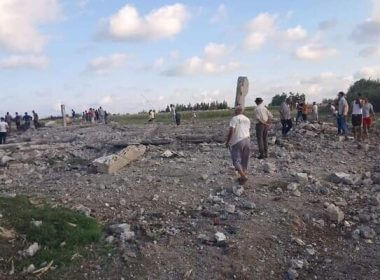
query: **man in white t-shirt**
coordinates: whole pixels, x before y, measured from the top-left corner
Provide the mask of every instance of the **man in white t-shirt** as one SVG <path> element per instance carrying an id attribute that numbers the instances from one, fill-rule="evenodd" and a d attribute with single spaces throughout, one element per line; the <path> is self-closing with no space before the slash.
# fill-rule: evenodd
<path id="1" fill-rule="evenodd" d="M 354 139 L 358 141 L 361 141 L 362 133 L 362 117 L 363 111 L 362 113 L 363 102 L 359 93 L 357 97 L 354 101 L 353 100 L 351 107 L 352 115 L 352 119 L 353 131 Z"/>
<path id="2" fill-rule="evenodd" d="M 6 143 L 6 139 L 7 133 L 9 129 L 9 127 L 7 121 L 6 123 L 4 118 L 1 118 L 0 121 L 0 145 Z"/>
<path id="3" fill-rule="evenodd" d="M 312 115 L 313 121 L 318 122 L 319 122 L 319 119 L 318 106 L 315 101 L 314 103 L 313 101 L 312 111 Z"/>
<path id="4" fill-rule="evenodd" d="M 247 180 L 247 174 L 248 164 L 250 153 L 250 120 L 243 113 L 243 109 L 240 105 L 235 108 L 235 116 L 231 119 L 229 131 L 226 143 L 226 147 L 230 149 L 232 161 L 234 166 L 240 175 L 239 182 L 243 185 Z"/>
<path id="5" fill-rule="evenodd" d="M 267 138 L 268 133 L 269 125 L 273 117 L 272 113 L 264 106 L 263 99 L 259 97 L 260 98 L 256 98 L 255 102 L 257 106 L 255 107 L 254 108 L 254 117 L 257 121 L 256 126 L 256 133 L 259 150 L 260 155 L 259 155 L 258 159 L 263 159 L 268 157 L 268 136 Z"/>

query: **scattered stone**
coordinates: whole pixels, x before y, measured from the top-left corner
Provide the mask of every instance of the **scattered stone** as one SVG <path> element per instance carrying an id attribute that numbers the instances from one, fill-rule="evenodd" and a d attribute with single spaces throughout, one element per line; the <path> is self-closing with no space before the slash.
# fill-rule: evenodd
<path id="1" fill-rule="evenodd" d="M 352 231 L 351 235 L 354 240 L 359 240 L 360 238 L 360 233 L 361 233 L 359 229 L 355 229 L 357 230 Z"/>
<path id="2" fill-rule="evenodd" d="M 243 194 L 244 190 L 244 187 L 240 186 L 233 186 L 232 188 L 233 194 L 234 194 L 239 197 Z"/>
<path id="3" fill-rule="evenodd" d="M 308 177 L 307 173 L 297 173 L 296 176 L 297 180 L 299 183 L 303 183 L 308 182 Z"/>
<path id="4" fill-rule="evenodd" d="M 165 158 L 170 158 L 175 156 L 175 154 L 169 150 L 167 150 L 163 152 L 161 156 Z"/>
<path id="5" fill-rule="evenodd" d="M 2 158 L 1 156 L 0 165 L 1 166 L 5 166 L 9 163 L 8 162 L 14 161 L 14 158 L 7 156 L 3 156 Z"/>
<path id="6" fill-rule="evenodd" d="M 334 204 L 330 204 L 327 208 L 328 215 L 331 221 L 338 222 L 336 223 L 340 223 L 342 222 L 344 218 L 344 214 L 339 207 L 335 206 Z"/>
<path id="7" fill-rule="evenodd" d="M 242 206 L 243 208 L 251 210 L 256 208 L 256 204 L 254 202 L 248 201 L 247 202 L 246 200 L 242 202 Z"/>
<path id="8" fill-rule="evenodd" d="M 368 226 L 362 226 L 359 228 L 361 236 L 366 239 L 372 239 L 376 236 L 376 232 L 373 230 L 375 229 L 373 229 Z"/>
<path id="9" fill-rule="evenodd" d="M 295 269 L 302 269 L 304 265 L 304 262 L 301 260 L 296 259 L 292 259 L 291 262 L 291 267 Z"/>
<path id="10" fill-rule="evenodd" d="M 16 238 L 16 234 L 13 230 L 9 230 L 0 226 L 0 237 L 4 239 L 12 239 Z"/>
<path id="11" fill-rule="evenodd" d="M 74 210 L 80 212 L 88 217 L 90 217 L 91 213 L 91 209 L 80 204 L 81 205 L 78 205 L 72 208 Z"/>
<path id="12" fill-rule="evenodd" d="M 202 174 L 201 177 L 202 180 L 206 181 L 208 179 L 208 175 L 206 174 Z"/>
<path id="13" fill-rule="evenodd" d="M 224 235 L 222 232 L 219 232 L 215 233 L 215 239 L 217 243 L 218 241 L 218 243 L 226 241 L 227 237 L 226 239 L 225 233 Z"/>
<path id="14" fill-rule="evenodd" d="M 297 189 L 293 191 L 292 190 L 292 195 L 296 197 L 300 197 L 301 196 L 301 192 Z"/>
<path id="15" fill-rule="evenodd" d="M 299 185 L 298 183 L 291 183 L 287 186 L 287 190 L 292 191 L 294 191 L 298 189 Z"/>
<path id="16" fill-rule="evenodd" d="M 108 244 L 112 244 L 114 240 L 114 236 L 111 235 L 109 236 L 105 239 Z"/>
<path id="17" fill-rule="evenodd" d="M 27 267 L 29 268 L 26 268 L 25 273 L 28 273 L 29 274 L 35 271 L 36 268 L 35 267 L 33 264 L 31 264 Z"/>
<path id="18" fill-rule="evenodd" d="M 225 206 L 225 210 L 229 213 L 231 214 L 235 213 L 235 205 L 230 204 L 226 204 Z"/>
<path id="19" fill-rule="evenodd" d="M 306 248 L 306 253 L 311 256 L 314 256 L 315 254 L 315 250 L 314 249 L 310 247 L 311 248 Z"/>
<path id="20" fill-rule="evenodd" d="M 287 272 L 287 275 L 290 280 L 292 280 L 297 279 L 299 275 L 297 271 L 295 269 L 291 268 L 289 268 Z"/>
<path id="21" fill-rule="evenodd" d="M 37 253 L 40 248 L 39 244 L 35 242 L 36 243 L 34 243 L 27 248 L 29 249 L 24 250 L 23 255 L 27 257 L 32 257 Z"/>
<path id="22" fill-rule="evenodd" d="M 126 206 L 127 203 L 125 199 L 121 199 L 119 203 L 120 203 L 121 206 Z"/>
<path id="23" fill-rule="evenodd" d="M 268 162 L 264 164 L 263 168 L 264 172 L 269 173 L 271 173 L 275 171 L 276 170 L 276 166 L 273 164 Z"/>
<path id="24" fill-rule="evenodd" d="M 294 240 L 297 244 L 301 246 L 305 246 L 305 242 L 302 240 L 298 238 L 295 238 Z"/>
<path id="25" fill-rule="evenodd" d="M 42 225 L 42 221 L 32 221 L 31 223 L 36 227 L 40 227 Z"/>
<path id="26" fill-rule="evenodd" d="M 336 183 L 337 184 L 342 183 L 348 185 L 354 185 L 355 182 L 354 181 L 351 175 L 343 172 L 337 172 L 330 175 L 329 179 L 332 183 Z"/>

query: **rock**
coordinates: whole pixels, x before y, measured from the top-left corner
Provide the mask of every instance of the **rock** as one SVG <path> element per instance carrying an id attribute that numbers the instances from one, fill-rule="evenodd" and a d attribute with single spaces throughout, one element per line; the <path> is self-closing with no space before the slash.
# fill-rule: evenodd
<path id="1" fill-rule="evenodd" d="M 370 221 L 371 220 L 371 216 L 367 214 L 361 213 L 359 215 L 359 219 L 360 221 L 365 223 Z"/>
<path id="2" fill-rule="evenodd" d="M 342 222 L 344 218 L 344 213 L 340 210 L 341 209 L 333 204 L 330 204 L 327 208 L 328 215 L 330 220 L 334 222 L 340 223 Z"/>
<path id="3" fill-rule="evenodd" d="M 294 191 L 298 189 L 299 185 L 298 183 L 291 183 L 287 186 L 287 190 L 292 191 Z"/>
<path id="4" fill-rule="evenodd" d="M 32 264 L 31 263 L 25 271 L 25 273 L 29 273 L 29 274 L 33 272 L 33 270 L 34 272 L 36 268 L 34 268 L 36 267 Z"/>
<path id="5" fill-rule="evenodd" d="M 306 248 L 306 253 L 311 256 L 314 256 L 315 254 L 315 250 L 314 249 L 310 247 L 311 248 Z"/>
<path id="6" fill-rule="evenodd" d="M 208 175 L 206 174 L 202 174 L 201 177 L 202 180 L 206 181 L 208 179 Z"/>
<path id="7" fill-rule="evenodd" d="M 32 257 L 37 253 L 40 248 L 39 244 L 35 242 L 36 243 L 34 243 L 27 248 L 29 249 L 24 250 L 23 255 L 27 257 Z"/>
<path id="8" fill-rule="evenodd" d="M 72 208 L 74 210 L 80 212 L 88 217 L 90 217 L 91 213 L 91 209 L 80 204 L 81 205 L 78 205 Z"/>
<path id="9" fill-rule="evenodd" d="M 3 156 L 2 158 L 1 156 L 0 165 L 1 166 L 5 166 L 9 163 L 8 162 L 14 161 L 14 158 L 7 156 Z"/>
<path id="10" fill-rule="evenodd" d="M 32 221 L 31 223 L 36 227 L 40 227 L 42 225 L 42 221 Z"/>
<path id="11" fill-rule="evenodd" d="M 301 246 L 305 246 L 305 242 L 302 240 L 298 238 L 295 238 L 294 240 L 297 244 Z"/>
<path id="12" fill-rule="evenodd" d="M 292 280 L 297 279 L 299 275 L 295 269 L 291 268 L 289 270 L 288 268 L 287 275 L 290 280 Z"/>
<path id="13" fill-rule="evenodd" d="M 303 268 L 304 262 L 301 260 L 296 259 L 292 259 L 291 262 L 291 267 L 294 269 L 301 269 Z"/>
<path id="14" fill-rule="evenodd" d="M 114 240 L 114 236 L 111 235 L 109 236 L 105 239 L 108 244 L 112 244 Z"/>
<path id="15" fill-rule="evenodd" d="M 136 234 L 132 231 L 124 231 L 126 232 L 122 232 L 120 236 L 121 241 L 129 241 L 134 239 L 135 235 Z"/>
<path id="16" fill-rule="evenodd" d="M 112 234 L 116 235 L 120 235 L 124 232 L 129 232 L 130 230 L 130 225 L 126 223 L 123 223 L 119 224 L 110 225 L 108 228 L 108 229 Z"/>
<path id="17" fill-rule="evenodd" d="M 113 174 L 133 161 L 134 161 L 141 157 L 146 151 L 146 147 L 142 145 L 137 146 L 129 146 L 118 153 L 111 155 L 102 157 L 95 160 L 93 162 L 96 167 L 98 172 L 108 174 Z"/>
<path id="18" fill-rule="evenodd" d="M 271 173 L 275 171 L 276 170 L 276 166 L 274 164 L 270 163 L 269 164 L 268 162 L 264 164 L 263 168 L 264 172 L 269 173 Z"/>
<path id="19" fill-rule="evenodd" d="M 175 154 L 169 150 L 167 150 L 163 152 L 161 156 L 165 158 L 170 158 L 175 156 Z"/>
<path id="20" fill-rule="evenodd" d="M 229 213 L 231 213 L 229 214 L 235 213 L 235 205 L 230 204 L 226 204 L 225 206 L 225 210 Z"/>
<path id="21" fill-rule="evenodd" d="M 301 192 L 297 189 L 293 191 L 292 190 L 292 195 L 296 197 L 300 197 L 301 196 Z"/>
<path id="22" fill-rule="evenodd" d="M 244 187 L 240 186 L 233 186 L 232 189 L 233 194 L 239 197 L 243 194 L 244 191 Z"/>
<path id="23" fill-rule="evenodd" d="M 251 210 L 256 208 L 256 204 L 254 202 L 248 201 L 244 201 L 243 200 L 242 205 L 243 208 Z"/>
<path id="24" fill-rule="evenodd" d="M 353 231 L 352 230 L 351 237 L 355 240 L 359 240 L 360 236 L 360 231 L 361 230 L 357 229 Z"/>
<path id="25" fill-rule="evenodd" d="M 308 182 L 308 177 L 307 173 L 297 173 L 296 176 L 297 180 L 299 183 L 303 183 Z"/>
<path id="26" fill-rule="evenodd" d="M 205 234 L 202 234 L 202 233 L 198 235 L 197 238 L 199 240 L 203 243 L 209 243 L 213 241 L 214 240 Z"/>
<path id="27" fill-rule="evenodd" d="M 121 206 L 126 206 L 127 203 L 125 199 L 121 199 L 119 203 L 120 203 Z"/>
<path id="28" fill-rule="evenodd" d="M 12 239 L 16 238 L 16 234 L 13 230 L 9 230 L 0 226 L 0 237 L 6 239 Z"/>
<path id="29" fill-rule="evenodd" d="M 359 228 L 361 236 L 366 239 L 372 239 L 376 236 L 376 232 L 373 230 L 375 229 L 373 229 L 368 226 L 362 226 Z"/>
<path id="30" fill-rule="evenodd" d="M 332 183 L 336 183 L 337 184 L 341 183 L 349 185 L 354 185 L 355 182 L 354 181 L 350 174 L 349 174 L 342 172 L 337 172 L 330 175 L 329 179 Z"/>
<path id="31" fill-rule="evenodd" d="M 226 237 L 223 233 L 219 232 L 215 233 L 215 239 L 217 243 L 226 241 L 227 238 Z"/>
<path id="32" fill-rule="evenodd" d="M 372 179 L 375 184 L 380 184 L 380 173 L 378 172 L 377 172 L 372 175 Z"/>

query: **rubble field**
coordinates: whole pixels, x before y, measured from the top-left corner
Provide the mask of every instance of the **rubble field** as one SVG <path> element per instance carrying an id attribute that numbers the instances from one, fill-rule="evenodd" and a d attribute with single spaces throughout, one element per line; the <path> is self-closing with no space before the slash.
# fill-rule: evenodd
<path id="1" fill-rule="evenodd" d="M 10 135 L 8 144 L 0 147 L 0 197 L 22 195 L 72 209 L 95 218 L 104 228 L 103 242 L 107 244 L 100 251 L 95 243 L 87 248 L 88 254 L 78 263 L 46 273 L 44 279 L 267 279 L 380 279 L 380 150 L 379 131 L 375 130 L 369 143 L 358 144 L 352 139 L 346 140 L 336 136 L 336 128 L 331 124 L 300 124 L 285 138 L 281 137 L 280 123 L 276 122 L 270 132 L 269 159 L 261 160 L 254 157 L 258 149 L 252 128 L 252 156 L 250 161 L 249 180 L 243 187 L 238 184 L 229 153 L 224 144 L 229 121 L 213 121 L 177 126 L 157 123 L 145 125 L 123 125 L 113 122 L 108 125 L 73 125 L 66 128 L 55 126 Z M 9 247 L 0 254 L 0 279 L 35 279 L 27 274 L 18 272 L 10 276 L 11 267 L 9 258 L 12 251 Z M 33 243 L 17 241 L 12 246 L 25 249 Z M 118 166 L 107 168 L 98 166 L 118 161 Z M 6 228 L 7 224 L 0 211 L 0 227 Z M 125 160 L 135 148 L 139 150 L 133 159 Z M 0 235 L 0 250 L 4 244 Z M 34 264 L 37 270 L 42 264 Z"/>

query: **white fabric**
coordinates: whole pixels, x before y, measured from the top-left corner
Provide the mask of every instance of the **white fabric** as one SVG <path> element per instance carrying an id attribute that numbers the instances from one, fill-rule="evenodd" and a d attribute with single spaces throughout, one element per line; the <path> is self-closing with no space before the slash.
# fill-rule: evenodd
<path id="1" fill-rule="evenodd" d="M 255 107 L 254 108 L 254 115 L 257 120 L 262 123 L 265 124 L 267 123 L 269 119 L 273 118 L 273 116 L 269 110 L 265 107 L 263 103 L 261 103 L 261 104 Z"/>
<path id="2" fill-rule="evenodd" d="M 281 105 L 279 112 L 280 110 L 280 116 L 282 120 L 287 120 L 291 119 L 291 115 L 290 108 L 289 104 L 288 104 L 285 102 L 284 101 Z"/>
<path id="3" fill-rule="evenodd" d="M 352 114 L 355 115 L 361 115 L 362 113 L 362 107 L 361 109 L 360 104 L 357 104 L 356 101 L 353 101 L 352 104 Z"/>
<path id="4" fill-rule="evenodd" d="M 231 139 L 231 146 L 232 146 L 244 139 L 250 137 L 250 122 L 249 118 L 248 118 L 242 114 L 235 116 L 231 119 L 230 123 L 230 127 L 234 128 L 234 132 Z"/>
<path id="5" fill-rule="evenodd" d="M 155 115 L 153 111 L 151 111 L 150 114 L 150 118 L 153 119 L 155 118 Z"/>
<path id="6" fill-rule="evenodd" d="M 8 126 L 9 125 L 5 122 L 0 122 L 0 132 L 7 132 Z"/>
<path id="7" fill-rule="evenodd" d="M 312 109 L 314 114 L 317 114 L 318 112 L 318 106 L 317 105 L 313 105 Z"/>

